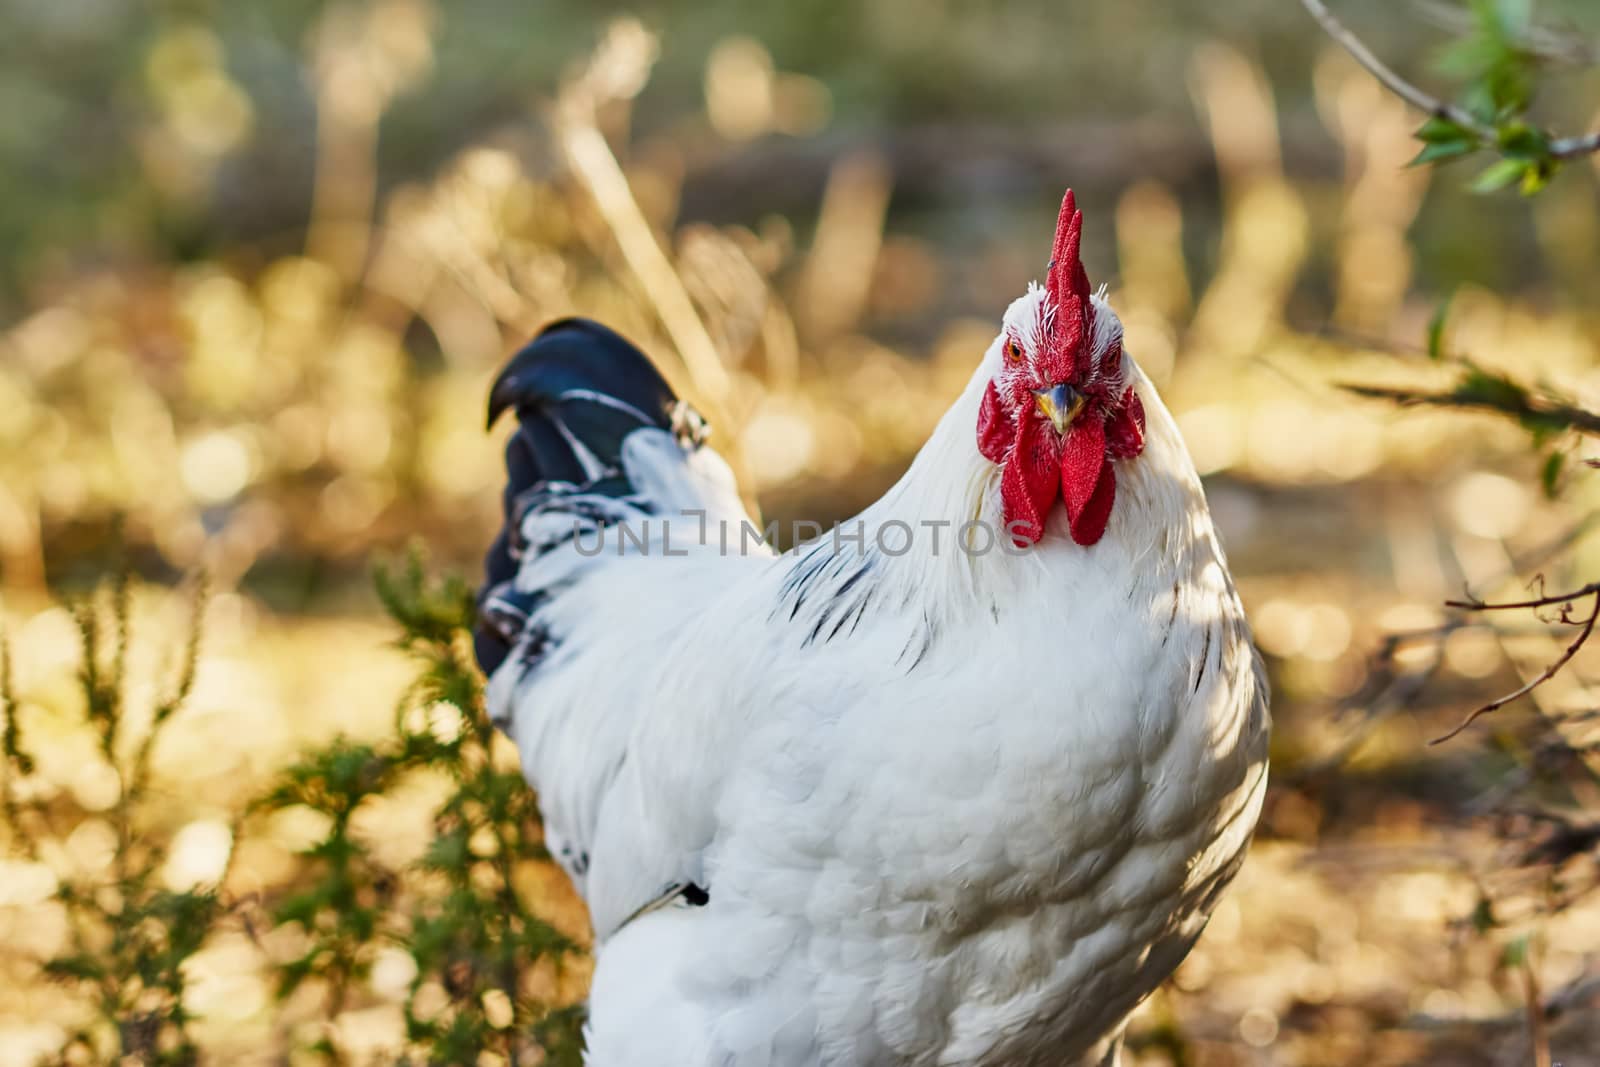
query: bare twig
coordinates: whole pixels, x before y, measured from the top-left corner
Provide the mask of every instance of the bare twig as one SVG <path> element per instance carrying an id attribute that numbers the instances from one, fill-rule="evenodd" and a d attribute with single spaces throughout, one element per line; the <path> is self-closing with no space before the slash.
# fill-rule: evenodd
<path id="1" fill-rule="evenodd" d="M 1584 434 L 1600 436 L 1600 414 L 1566 403 L 1524 395 L 1514 404 L 1508 396 L 1481 396 L 1465 395 L 1460 392 L 1430 393 L 1410 389 L 1352 384 L 1345 384 L 1343 388 L 1356 395 L 1372 399 L 1388 400 L 1404 406 L 1433 406 L 1490 411 L 1520 419 L 1533 419 L 1554 424 L 1560 423 Z"/>
<path id="2" fill-rule="evenodd" d="M 1533 1055 L 1534 1067 L 1551 1067 L 1550 1049 L 1542 994 L 1532 961 L 1525 957 L 1522 962 L 1525 993 L 1526 1018 Z"/>
<path id="3" fill-rule="evenodd" d="M 1482 122 L 1465 109 L 1444 102 L 1405 80 L 1379 58 L 1335 17 L 1321 0 L 1301 0 L 1303 5 L 1328 35 L 1394 94 L 1430 115 L 1448 120 L 1491 142 L 1496 138 L 1496 129 Z"/>
<path id="4" fill-rule="evenodd" d="M 1586 135 L 1564 138 L 1553 141 L 1550 146 L 1550 155 L 1557 159 L 1568 160 L 1600 152 L 1600 131 Z"/>
<path id="5" fill-rule="evenodd" d="M 1499 132 L 1493 125 L 1483 122 L 1466 109 L 1443 101 L 1406 80 L 1380 59 L 1354 34 L 1339 21 L 1321 0 L 1301 0 L 1303 6 L 1315 18 L 1326 33 L 1392 93 L 1431 116 L 1449 121 L 1473 134 L 1487 146 L 1498 144 Z M 1568 160 L 1600 152 L 1600 132 L 1558 139 L 1549 142 L 1548 156 L 1557 160 Z"/>
<path id="6" fill-rule="evenodd" d="M 1594 599 L 1593 606 L 1579 633 L 1559 657 L 1537 676 L 1515 690 L 1475 709 L 1455 728 L 1430 742 L 1430 745 L 1437 745 L 1456 737 L 1481 717 L 1525 696 L 1554 677 L 1574 658 L 1591 636 L 1600 617 L 1600 584 L 1585 587 L 1577 594 L 1551 598 L 1541 598 L 1514 604 L 1493 604 L 1453 602 L 1453 606 L 1482 611 L 1569 604 L 1578 597 L 1591 594 Z"/>
<path id="7" fill-rule="evenodd" d="M 1545 1009 L 1546 1017 L 1551 1018 L 1557 1017 L 1574 1007 L 1584 1007 L 1590 1000 L 1600 996 L 1600 975 L 1585 974 L 1577 980 L 1546 998 Z"/>
<path id="8" fill-rule="evenodd" d="M 1600 593 L 1600 582 L 1595 582 L 1568 592 L 1541 596 L 1521 601 L 1509 602 L 1486 602 L 1471 596 L 1461 600 L 1446 601 L 1447 607 L 1473 611 L 1495 611 L 1529 609 L 1544 607 L 1569 605 L 1581 599 Z"/>

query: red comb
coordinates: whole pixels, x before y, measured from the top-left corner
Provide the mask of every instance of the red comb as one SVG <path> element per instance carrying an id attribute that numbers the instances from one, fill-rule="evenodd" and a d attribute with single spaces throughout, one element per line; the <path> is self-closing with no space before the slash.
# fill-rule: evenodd
<path id="1" fill-rule="evenodd" d="M 1077 358 L 1088 330 L 1091 310 L 1091 296 L 1088 278 L 1080 257 L 1083 216 L 1076 206 L 1073 190 L 1067 189 L 1059 215 L 1046 282 L 1046 291 L 1055 309 L 1052 347 L 1071 358 Z"/>

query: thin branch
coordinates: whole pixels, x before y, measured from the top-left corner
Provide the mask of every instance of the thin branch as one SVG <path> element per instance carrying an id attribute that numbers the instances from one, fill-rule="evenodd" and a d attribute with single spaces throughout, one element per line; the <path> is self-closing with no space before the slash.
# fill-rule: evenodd
<path id="1" fill-rule="evenodd" d="M 1569 592 L 1544 596 L 1517 602 L 1486 602 L 1470 596 L 1463 600 L 1446 601 L 1447 607 L 1473 611 L 1493 611 L 1527 609 L 1570 604 L 1585 597 L 1600 594 L 1600 582 L 1595 582 Z"/>
<path id="2" fill-rule="evenodd" d="M 1301 0 L 1302 4 L 1327 34 L 1392 93 L 1431 116 L 1447 120 L 1477 136 L 1488 147 L 1498 143 L 1499 131 L 1492 125 L 1483 122 L 1466 109 L 1443 101 L 1401 77 L 1337 19 L 1321 0 Z M 1550 142 L 1548 153 L 1555 160 L 1569 160 L 1600 152 L 1600 131 L 1590 134 L 1559 139 Z"/>
<path id="3" fill-rule="evenodd" d="M 1301 0 L 1303 5 L 1328 35 L 1394 94 L 1433 116 L 1451 121 L 1491 143 L 1497 138 L 1497 132 L 1493 127 L 1483 123 L 1465 109 L 1444 102 L 1407 81 L 1389 67 L 1337 19 L 1321 0 Z"/>
<path id="4" fill-rule="evenodd" d="M 1563 160 L 1568 160 L 1594 154 L 1600 151 L 1600 132 L 1560 139 L 1552 142 L 1549 150 L 1552 157 Z"/>
<path id="5" fill-rule="evenodd" d="M 1353 394 L 1371 399 L 1387 400 L 1406 406 L 1427 406 L 1485 410 L 1520 419 L 1529 418 L 1544 422 L 1559 423 L 1584 434 L 1600 436 L 1600 414 L 1562 402 L 1523 396 L 1517 404 L 1508 403 L 1503 397 L 1488 397 L 1465 395 L 1459 392 L 1429 393 L 1409 389 L 1352 384 L 1341 386 Z"/>
<path id="6" fill-rule="evenodd" d="M 1464 731 L 1478 719 L 1528 694 L 1551 679 L 1573 659 L 1589 639 L 1600 616 L 1600 587 L 1586 587 L 1593 589 L 1594 604 L 1578 635 L 1560 656 L 1536 677 L 1517 689 L 1478 708 L 1471 713 L 1454 729 L 1430 742 L 1430 745 L 1437 745 L 1452 739 Z M 1481 605 L 1474 610 L 1496 610 L 1520 605 Z M 1540 601 L 1532 601 L 1520 606 L 1539 606 Z M 1548 603 L 1564 603 L 1561 599 L 1549 600 L 1541 599 Z"/>
<path id="7" fill-rule="evenodd" d="M 1546 1000 L 1544 1010 L 1547 1018 L 1555 1018 L 1576 1006 L 1582 1006 L 1600 994 L 1600 975 L 1584 975 L 1574 982 L 1550 995 Z"/>
<path id="8" fill-rule="evenodd" d="M 1543 998 L 1537 976 L 1531 960 L 1525 957 L 1522 962 L 1525 996 L 1525 1012 L 1530 1043 L 1533 1054 L 1534 1067 L 1551 1067 L 1551 1058 Z"/>

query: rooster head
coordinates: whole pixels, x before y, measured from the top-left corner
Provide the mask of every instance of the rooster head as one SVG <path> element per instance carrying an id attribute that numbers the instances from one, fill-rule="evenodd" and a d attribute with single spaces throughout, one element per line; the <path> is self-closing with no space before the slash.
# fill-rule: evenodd
<path id="1" fill-rule="evenodd" d="M 1000 487 L 1006 527 L 1019 545 L 1036 543 L 1043 535 L 1047 517 L 1059 498 L 1066 510 L 1071 536 L 1078 545 L 1094 545 L 1104 534 L 1116 497 L 1114 461 L 1135 457 L 1144 449 L 1145 415 L 1141 401 L 1125 374 L 1120 327 L 1108 308 L 1097 309 L 1080 256 L 1082 216 L 1069 189 L 1061 207 L 1045 286 L 1014 306 L 999 340 L 1001 364 L 988 385 L 981 404 L 977 432 L 980 453 L 1002 468 Z M 1109 317 L 1097 329 L 1098 315 Z"/>

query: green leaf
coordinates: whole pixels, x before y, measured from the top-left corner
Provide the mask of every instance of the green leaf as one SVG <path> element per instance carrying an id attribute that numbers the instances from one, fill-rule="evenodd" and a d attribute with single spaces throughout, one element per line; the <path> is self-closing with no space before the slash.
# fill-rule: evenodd
<path id="1" fill-rule="evenodd" d="M 99 981 L 105 974 L 105 968 L 101 962 L 88 953 L 59 957 L 49 960 L 44 966 L 44 972 L 52 977 L 74 979 L 85 981 Z"/>
<path id="2" fill-rule="evenodd" d="M 1522 936 L 1508 943 L 1504 948 L 1501 962 L 1503 967 L 1510 969 L 1522 967 L 1528 958 L 1529 940 L 1527 936 Z"/>
<path id="3" fill-rule="evenodd" d="M 1470 4 L 1478 33 L 1487 38 L 1503 45 L 1509 44 L 1513 36 L 1525 30 L 1531 15 L 1531 0 L 1471 0 Z"/>
<path id="4" fill-rule="evenodd" d="M 1427 143 L 1414 159 L 1408 163 L 1409 168 L 1448 161 L 1477 151 L 1480 147 L 1476 139 L 1466 141 Z"/>
<path id="5" fill-rule="evenodd" d="M 1506 157 L 1532 161 L 1542 161 L 1548 159 L 1550 154 L 1550 141 L 1546 134 L 1524 122 L 1513 122 L 1498 130 L 1497 143 L 1500 150 Z"/>
<path id="6" fill-rule="evenodd" d="M 1531 104 L 1534 92 L 1534 79 L 1528 64 L 1522 57 L 1512 54 L 1504 58 L 1493 66 L 1486 76 L 1486 82 L 1490 98 L 1494 106 L 1496 119 L 1524 113 Z"/>
<path id="7" fill-rule="evenodd" d="M 423 861 L 424 865 L 442 871 L 451 871 L 463 868 L 470 860 L 467 832 L 463 829 L 455 832 L 441 834 L 435 838 L 426 851 Z"/>
<path id="8" fill-rule="evenodd" d="M 304 955 L 294 960 L 278 965 L 275 995 L 280 1000 L 287 999 L 304 981 L 315 973 L 322 950 L 314 947 Z"/>
<path id="9" fill-rule="evenodd" d="M 1547 498 L 1553 499 L 1557 496 L 1559 489 L 1559 481 L 1564 465 L 1566 457 L 1564 453 L 1557 451 L 1549 454 L 1542 465 L 1540 479 L 1543 490 Z"/>
<path id="10" fill-rule="evenodd" d="M 1502 159 L 1481 173 L 1473 182 L 1470 187 L 1473 192 L 1483 194 L 1493 193 L 1523 179 L 1529 167 L 1527 161 L 1512 159 Z"/>
<path id="11" fill-rule="evenodd" d="M 1498 106 L 1490 89 L 1487 79 L 1481 78 L 1481 74 L 1475 73 L 1471 77 L 1476 79 L 1466 86 L 1459 99 L 1461 106 L 1481 122 L 1492 125 L 1500 117 L 1497 112 Z"/>
<path id="12" fill-rule="evenodd" d="M 1519 413 L 1528 407 L 1527 389 L 1505 377 L 1476 367 L 1470 367 L 1452 394 L 1458 400 L 1493 408 L 1509 413 Z"/>
<path id="13" fill-rule="evenodd" d="M 326 902 L 326 895 L 314 890 L 293 895 L 279 904 L 274 912 L 274 925 L 282 925 L 292 922 L 298 922 L 309 928 L 314 924 L 316 916 Z"/>
<path id="14" fill-rule="evenodd" d="M 1475 34 L 1452 43 L 1440 50 L 1432 64 L 1438 72 L 1448 77 L 1462 79 L 1477 79 L 1504 55 L 1504 49 L 1496 40 L 1481 34 Z"/>
<path id="15" fill-rule="evenodd" d="M 1497 0 L 1494 6 L 1497 15 L 1501 32 L 1512 38 L 1523 36 L 1530 27 L 1532 19 L 1532 0 Z"/>
<path id="16" fill-rule="evenodd" d="M 1444 334 L 1453 298 L 1452 293 L 1440 301 L 1429 321 L 1427 332 L 1427 350 L 1429 358 L 1437 361 L 1444 358 Z"/>
<path id="17" fill-rule="evenodd" d="M 1547 186 L 1560 166 L 1554 161 L 1547 163 L 1531 164 L 1523 175 L 1519 188 L 1522 195 L 1526 197 L 1532 197 L 1543 191 Z"/>
<path id="18" fill-rule="evenodd" d="M 1466 140 L 1475 140 L 1475 135 L 1470 131 L 1453 120 L 1444 116 L 1432 116 L 1414 134 L 1415 138 L 1428 144 L 1440 144 Z"/>

